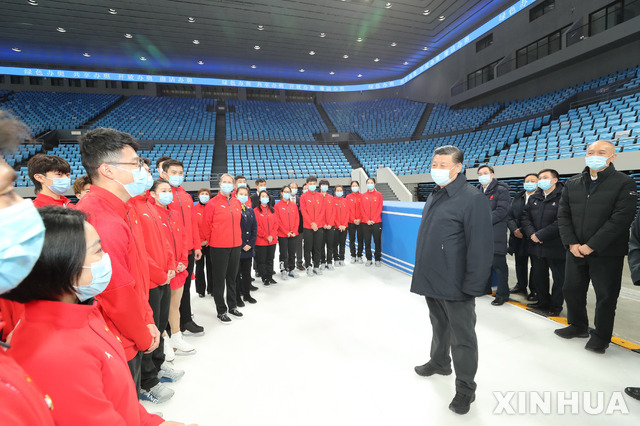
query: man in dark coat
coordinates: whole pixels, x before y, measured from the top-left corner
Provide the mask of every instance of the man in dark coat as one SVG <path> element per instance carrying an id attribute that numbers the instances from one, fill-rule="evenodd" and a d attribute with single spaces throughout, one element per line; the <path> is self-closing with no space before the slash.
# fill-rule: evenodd
<path id="1" fill-rule="evenodd" d="M 615 147 L 611 142 L 602 140 L 589 145 L 585 159 L 587 166 L 582 173 L 567 181 L 561 198 L 558 219 L 559 230 L 563 244 L 569 248 L 566 258 L 566 273 L 564 291 L 569 326 L 555 331 L 562 338 L 587 337 L 589 323 L 586 308 L 587 289 L 591 280 L 596 294 L 595 327 L 585 349 L 598 353 L 604 353 L 609 344 L 613 330 L 616 305 L 620 290 L 624 257 L 628 251 L 629 229 L 635 215 L 637 194 L 635 183 L 629 176 L 616 170 L 611 162 L 616 158 Z"/>
<path id="2" fill-rule="evenodd" d="M 559 181 L 558 171 L 551 169 L 543 169 L 538 176 L 538 185 L 540 189 L 530 197 L 522 215 L 521 221 L 523 232 L 530 241 L 529 248 L 532 265 L 532 279 L 539 300 L 535 303 L 529 303 L 529 307 L 540 310 L 556 317 L 562 310 L 564 300 L 562 291 L 565 277 L 565 266 L 566 252 L 559 235 L 557 215 L 563 186 Z M 553 277 L 553 286 L 551 296 L 549 292 L 549 269 Z"/>
<path id="3" fill-rule="evenodd" d="M 457 147 L 443 146 L 434 151 L 431 173 L 436 186 L 426 202 L 417 238 L 415 266 L 410 291 L 425 296 L 429 310 L 433 333 L 429 363 L 414 368 L 421 377 L 436 374 L 451 375 L 451 356 L 456 372 L 456 395 L 448 408 L 459 414 L 467 413 L 475 397 L 476 384 L 474 380 L 478 362 L 478 348 L 475 330 L 475 298 L 484 294 L 485 286 L 491 270 L 493 245 L 490 208 L 486 198 L 470 185 L 462 173 L 463 153 Z"/>
<path id="4" fill-rule="evenodd" d="M 524 179 L 524 190 L 517 192 L 511 202 L 507 219 L 507 225 L 510 232 L 508 246 L 508 253 L 514 256 L 517 282 L 515 286 L 509 292 L 513 294 L 523 293 L 527 300 L 536 300 L 535 290 L 530 279 L 528 246 L 529 244 L 528 239 L 523 235 L 520 222 L 521 215 L 530 196 L 534 194 L 537 189 L 538 175 L 530 172 Z M 530 293 L 527 297 L 527 286 L 529 286 Z"/>
<path id="5" fill-rule="evenodd" d="M 494 176 L 494 168 L 488 165 L 484 165 L 479 167 L 477 171 L 480 184 L 479 188 L 484 194 L 489 201 L 492 213 L 493 235 L 494 246 L 492 271 L 495 273 L 497 282 L 497 290 L 495 299 L 492 301 L 492 305 L 497 306 L 503 305 L 509 299 L 508 274 L 508 267 L 506 262 L 507 246 L 507 218 L 510 202 L 509 186 L 496 180 Z M 492 277 L 489 277 L 486 286 L 486 294 L 491 292 Z"/>
<path id="6" fill-rule="evenodd" d="M 634 221 L 631 228 L 631 234 L 629 244 L 628 261 L 631 274 L 631 278 L 634 285 L 640 286 L 640 215 L 638 215 Z M 625 387 L 625 393 L 637 400 L 640 400 L 640 387 Z"/>

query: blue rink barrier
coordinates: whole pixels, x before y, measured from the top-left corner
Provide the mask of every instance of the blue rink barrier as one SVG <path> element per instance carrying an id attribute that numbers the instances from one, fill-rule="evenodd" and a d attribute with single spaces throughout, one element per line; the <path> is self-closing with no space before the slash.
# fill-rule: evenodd
<path id="1" fill-rule="evenodd" d="M 413 202 L 383 201 L 382 224 L 382 262 L 387 265 L 393 268 L 411 275 L 414 269 L 416 245 L 418 231 L 421 221 L 422 213 L 425 203 L 423 202 Z"/>

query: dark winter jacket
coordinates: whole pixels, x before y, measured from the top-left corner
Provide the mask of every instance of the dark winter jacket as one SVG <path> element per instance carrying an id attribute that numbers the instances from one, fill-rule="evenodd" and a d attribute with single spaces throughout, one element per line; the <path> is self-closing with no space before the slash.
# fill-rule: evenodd
<path id="1" fill-rule="evenodd" d="M 540 189 L 530 196 L 521 218 L 521 228 L 526 237 L 529 241 L 529 254 L 543 258 L 565 259 L 566 255 L 566 249 L 563 245 L 559 234 L 557 217 L 560 199 L 564 184 L 558 183 L 553 191 L 545 197 L 544 192 Z M 529 240 L 533 234 L 543 243 L 537 243 Z"/>
<path id="2" fill-rule="evenodd" d="M 507 255 L 507 219 L 510 203 L 510 199 L 509 186 L 494 179 L 489 184 L 485 192 L 480 184 L 479 189 L 489 201 L 491 209 L 492 215 L 494 250 L 494 254 Z"/>
<path id="3" fill-rule="evenodd" d="M 240 223 L 242 233 L 241 259 L 251 258 L 254 257 L 255 251 L 254 252 L 257 236 L 257 223 L 254 211 L 252 208 L 244 206 L 243 210 L 241 212 L 241 219 Z M 253 247 L 248 251 L 244 251 L 242 248 L 246 245 Z"/>
<path id="4" fill-rule="evenodd" d="M 423 211 L 422 219 L 417 238 L 415 266 L 411 286 L 411 292 L 438 299 L 449 300 L 467 300 L 484 294 L 487 281 L 490 275 L 493 258 L 493 245 L 491 219 L 491 211 L 486 198 L 468 183 L 464 175 L 459 174 L 455 180 L 443 188 L 437 186 L 428 198 Z"/>
<path id="5" fill-rule="evenodd" d="M 558 214 L 558 222 L 560 234 L 563 243 L 566 247 L 575 244 L 585 244 L 595 251 L 596 256 L 623 256 L 628 252 L 629 234 L 629 229 L 636 212 L 637 189 L 634 181 L 626 174 L 617 171 L 611 163 L 607 168 L 598 173 L 597 183 L 593 184 L 588 167 L 580 174 L 573 177 L 566 182 L 560 201 L 560 206 Z"/>
<path id="6" fill-rule="evenodd" d="M 629 244 L 628 261 L 631 274 L 631 278 L 635 286 L 640 286 L 640 216 L 639 214 L 633 222 L 631 229 L 631 234 Z"/>
<path id="7" fill-rule="evenodd" d="M 522 190 L 515 195 L 511 202 L 507 218 L 507 226 L 510 232 L 508 243 L 508 253 L 518 256 L 528 256 L 528 243 L 526 238 L 518 238 L 514 235 L 514 231 L 521 228 L 520 219 L 525 206 L 526 191 Z"/>

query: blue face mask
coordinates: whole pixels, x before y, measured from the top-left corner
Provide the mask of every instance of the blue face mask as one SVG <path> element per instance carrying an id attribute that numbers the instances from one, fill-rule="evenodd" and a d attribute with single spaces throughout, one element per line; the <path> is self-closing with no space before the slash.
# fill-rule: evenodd
<path id="1" fill-rule="evenodd" d="M 67 176 L 63 178 L 51 178 L 52 182 L 52 185 L 47 185 L 48 188 L 54 193 L 58 195 L 62 195 L 68 191 L 71 185 L 71 180 Z"/>
<path id="2" fill-rule="evenodd" d="M 269 202 L 269 198 L 265 197 L 261 198 L 260 197 L 260 201 L 262 205 L 267 205 Z"/>
<path id="3" fill-rule="evenodd" d="M 321 187 L 321 191 L 323 192 L 327 192 L 328 190 L 328 186 L 326 185 L 322 185 Z"/>
<path id="4" fill-rule="evenodd" d="M 308 189 L 303 189 L 302 192 L 304 195 L 307 191 L 308 193 Z"/>
<path id="5" fill-rule="evenodd" d="M 551 188 L 552 185 L 549 179 L 540 179 L 538 183 L 538 187 L 544 191 L 545 191 Z"/>
<path id="6" fill-rule="evenodd" d="M 492 180 L 491 176 L 487 174 L 488 175 L 480 175 L 478 179 L 480 184 L 484 185 L 488 185 Z"/>
<path id="7" fill-rule="evenodd" d="M 210 196 L 205 194 L 199 196 L 199 200 L 201 204 L 205 204 L 210 200 Z"/>
<path id="8" fill-rule="evenodd" d="M 308 185 L 308 190 L 312 192 L 315 192 L 317 187 L 316 185 Z"/>
<path id="9" fill-rule="evenodd" d="M 237 186 L 239 188 L 246 188 L 247 186 L 247 184 L 243 182 L 242 183 L 238 183 Z"/>
<path id="10" fill-rule="evenodd" d="M 283 193 L 283 199 L 286 201 L 290 200 L 291 196 L 291 194 L 289 193 Z"/>
<path id="11" fill-rule="evenodd" d="M 597 156 L 588 156 L 590 157 L 585 157 L 585 162 L 588 167 L 592 170 L 600 170 L 606 167 L 607 165 L 606 161 L 611 157 Z"/>
<path id="12" fill-rule="evenodd" d="M 343 196 L 343 192 L 341 191 L 336 191 L 335 194 L 335 196 L 339 198 Z"/>
<path id="13" fill-rule="evenodd" d="M 370 191 L 374 190 L 375 186 L 375 184 L 369 183 L 367 185 L 367 189 Z"/>
<path id="14" fill-rule="evenodd" d="M 233 190 L 233 184 L 227 183 L 221 183 L 220 186 L 221 191 L 226 194 L 230 194 Z"/>
<path id="15" fill-rule="evenodd" d="M 24 200 L 11 206 L 0 210 L 0 295 L 18 286 L 23 279 L 28 275 L 40 256 L 45 236 L 45 229 L 41 218 L 31 200 Z"/>
<path id="16" fill-rule="evenodd" d="M 91 283 L 87 286 L 74 286 L 74 290 L 79 300 L 83 302 L 102 293 L 105 290 L 109 283 L 112 275 L 112 267 L 109 256 L 106 252 L 100 261 L 92 263 L 89 267 L 83 266 L 86 269 L 91 269 L 92 277 L 93 277 Z"/>
<path id="17" fill-rule="evenodd" d="M 173 200 L 173 193 L 171 192 L 164 192 L 158 194 L 158 200 L 162 205 L 166 206 L 170 204 Z"/>
<path id="18" fill-rule="evenodd" d="M 357 185 L 356 187 L 352 187 L 351 189 L 352 193 L 357 193 L 359 192 L 359 188 Z"/>
<path id="19" fill-rule="evenodd" d="M 113 179 L 122 185 L 131 197 L 135 197 L 145 192 L 147 184 L 147 176 L 148 174 L 144 168 L 140 168 L 132 170 L 125 169 L 115 166 L 113 166 L 119 169 L 132 173 L 133 177 L 133 183 L 123 184 L 117 180 Z"/>
<path id="20" fill-rule="evenodd" d="M 248 200 L 248 196 L 244 195 L 238 195 L 237 197 L 241 204 L 245 204 Z"/>
<path id="21" fill-rule="evenodd" d="M 184 176 L 179 176 L 175 175 L 173 176 L 169 176 L 169 182 L 172 187 L 178 187 L 182 184 L 184 180 Z"/>
<path id="22" fill-rule="evenodd" d="M 297 195 L 298 191 L 298 189 L 296 188 L 291 188 L 291 194 L 293 195 Z"/>
<path id="23" fill-rule="evenodd" d="M 146 186 L 145 191 L 148 190 L 150 190 L 153 185 L 154 181 L 154 180 L 151 174 L 148 173 L 147 175 L 146 182 Z"/>
<path id="24" fill-rule="evenodd" d="M 532 192 L 536 190 L 537 188 L 537 184 L 534 182 L 526 182 L 525 181 L 524 186 L 525 191 L 530 192 Z"/>
<path id="25" fill-rule="evenodd" d="M 433 169 L 433 167 L 430 171 L 431 176 L 435 183 L 439 186 L 443 186 L 447 184 L 451 181 L 451 178 L 449 177 L 450 171 L 454 169 Z"/>

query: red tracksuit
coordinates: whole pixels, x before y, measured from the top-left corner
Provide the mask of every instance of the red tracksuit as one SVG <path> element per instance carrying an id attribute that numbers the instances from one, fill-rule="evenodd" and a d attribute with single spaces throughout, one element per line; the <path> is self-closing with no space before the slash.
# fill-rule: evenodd
<path id="1" fill-rule="evenodd" d="M 331 195 L 327 193 L 324 197 L 325 198 L 324 225 L 334 226 L 335 220 L 336 209 L 335 202 L 335 198 Z"/>
<path id="2" fill-rule="evenodd" d="M 56 200 L 55 198 L 48 196 L 40 192 L 33 201 L 34 207 L 39 208 L 51 205 L 61 207 L 74 208 L 74 206 L 67 197 L 61 195 L 60 199 Z"/>
<path id="3" fill-rule="evenodd" d="M 100 187 L 92 185 L 89 193 L 79 201 L 77 208 L 88 214 L 88 222 L 94 226 L 99 234 L 104 252 L 109 253 L 112 265 L 112 278 L 106 289 L 95 298 L 99 301 L 99 307 L 107 324 L 117 338 L 121 339 L 128 360 L 132 359 L 139 351 L 146 351 L 153 341 L 147 324 L 154 324 L 153 313 L 148 303 L 150 282 L 146 248 L 141 224 L 135 210 L 112 193 Z"/>
<path id="4" fill-rule="evenodd" d="M 15 330 L 12 339 L 12 347 L 8 352 L 32 377 L 42 391 L 51 396 L 53 403 L 52 415 L 56 425 L 90 425 L 94 426 L 131 425 L 157 426 L 164 421 L 161 417 L 149 414 L 139 402 L 135 386 L 132 380 L 122 344 L 114 337 L 99 310 L 96 306 L 50 301 L 35 301 L 25 304 L 25 316 Z M 7 422 L 6 413 L 3 413 L 2 424 L 16 424 Z M 39 425 L 42 423 L 25 423 L 31 425 Z"/>
<path id="5" fill-rule="evenodd" d="M 325 225 L 325 197 L 321 195 L 318 191 L 308 191 L 300 197 L 300 207 L 303 217 L 303 229 L 312 229 L 311 224 L 315 222 L 319 229 Z"/>
<path id="6" fill-rule="evenodd" d="M 299 233 L 299 224 L 300 220 L 298 207 L 295 202 L 291 201 L 279 200 L 274 207 L 279 223 L 278 237 L 287 238 L 289 232 L 293 232 L 293 236 L 297 236 Z"/>
<path id="7" fill-rule="evenodd" d="M 186 266 L 188 265 L 189 245 L 190 240 L 187 235 L 183 226 L 181 216 L 174 210 L 157 205 L 154 198 L 150 196 L 149 201 L 155 209 L 161 219 L 166 239 L 168 240 L 173 256 L 175 260 L 175 264 L 182 263 Z M 170 286 L 172 290 L 178 289 L 184 286 L 188 271 L 185 270 L 178 273 L 176 270 L 176 275 L 170 282 Z"/>
<path id="8" fill-rule="evenodd" d="M 242 233 L 240 224 L 241 214 L 241 203 L 237 198 L 233 197 L 228 198 L 220 192 L 207 203 L 204 209 L 203 225 L 206 227 L 204 234 L 205 235 L 210 247 L 219 248 L 230 248 L 242 246 Z"/>
<path id="9" fill-rule="evenodd" d="M 256 246 L 268 246 L 277 244 L 279 231 L 279 219 L 277 213 L 272 213 L 269 207 L 255 207 L 254 210 L 257 222 L 257 233 Z M 268 235 L 273 237 L 273 238 L 270 244 L 267 239 Z"/>
<path id="10" fill-rule="evenodd" d="M 155 206 L 155 201 L 153 198 L 149 199 L 143 197 L 133 203 L 137 211 L 143 227 L 145 239 L 145 244 L 148 255 L 150 275 L 150 288 L 155 288 L 166 283 L 168 271 L 176 269 L 177 263 L 175 259 L 173 250 L 165 233 L 161 214 L 157 210 Z"/>
<path id="11" fill-rule="evenodd" d="M 337 230 L 339 226 L 348 226 L 350 215 L 350 208 L 348 200 L 342 197 L 334 197 L 335 214 L 335 218 L 334 225 Z"/>
<path id="12" fill-rule="evenodd" d="M 348 201 L 349 211 L 349 223 L 354 223 L 355 220 L 362 220 L 361 203 L 362 199 L 362 195 L 360 192 L 356 193 L 351 192 L 346 198 L 347 203 Z"/>
<path id="13" fill-rule="evenodd" d="M 201 247 L 203 242 L 206 241 L 205 228 L 202 223 L 203 223 L 204 213 L 205 204 L 200 203 L 195 205 L 193 211 L 193 219 L 194 223 L 196 223 L 198 227 L 200 243 Z"/>
<path id="14" fill-rule="evenodd" d="M 0 299 L 0 330 L 2 333 L 2 337 L 0 340 L 6 341 L 7 337 L 15 327 L 24 312 L 24 305 L 20 303 L 1 298 Z"/>
<path id="15" fill-rule="evenodd" d="M 189 253 L 193 250 L 201 249 L 200 233 L 199 232 L 197 223 L 194 223 L 193 218 L 193 213 L 194 203 L 192 197 L 181 187 L 173 187 L 172 185 L 173 200 L 168 206 L 171 211 L 174 212 L 174 218 L 177 214 L 177 221 L 182 222 L 182 226 L 184 229 L 183 238 L 185 238 Z"/>
<path id="16" fill-rule="evenodd" d="M 383 198 L 381 193 L 375 190 L 365 192 L 362 196 L 361 208 L 362 216 L 362 223 L 366 224 L 371 219 L 374 223 L 382 223 L 381 216 L 383 205 Z"/>

